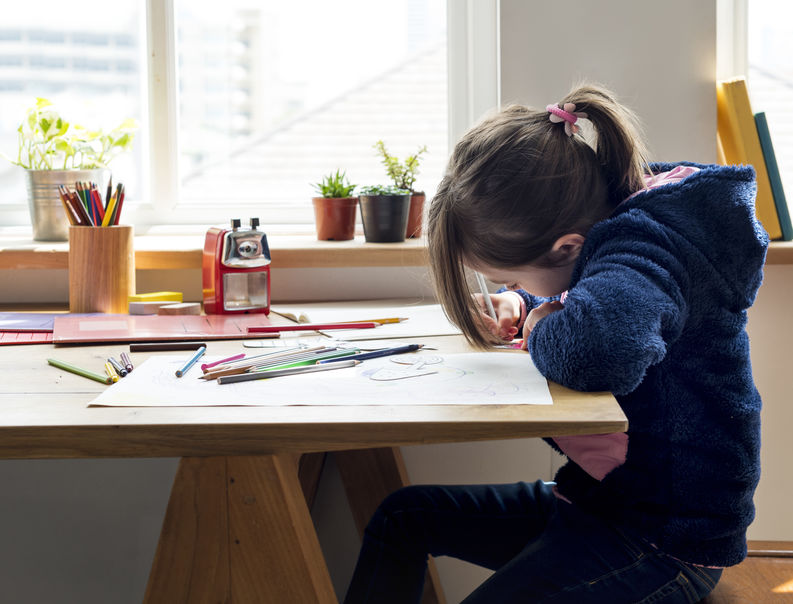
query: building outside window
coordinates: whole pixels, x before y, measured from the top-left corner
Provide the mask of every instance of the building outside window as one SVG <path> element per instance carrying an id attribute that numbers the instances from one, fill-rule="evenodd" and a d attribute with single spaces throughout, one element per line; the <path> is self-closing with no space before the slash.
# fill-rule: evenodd
<path id="1" fill-rule="evenodd" d="M 336 169 L 346 170 L 351 181 L 359 185 L 385 183 L 386 176 L 372 145 L 382 138 L 391 152 L 403 158 L 425 144 L 428 148 L 417 183 L 430 197 L 441 177 L 447 155 L 448 109 L 445 0 L 394 0 L 386 5 L 360 0 L 279 2 L 256 0 L 228 0 L 222 3 L 193 0 L 120 0 L 111 4 L 98 0 L 33 0 L 6 14 L 0 26 L 0 152 L 14 159 L 17 150 L 16 127 L 37 96 L 52 100 L 66 119 L 92 127 L 111 128 L 130 116 L 140 123 L 133 152 L 111 162 L 115 182 L 123 181 L 128 189 L 125 210 L 140 223 L 200 224 L 226 222 L 230 216 L 259 216 L 264 224 L 312 224 L 312 184 Z M 0 162 L 0 225 L 29 225 L 21 168 Z M 152 43 L 169 50 L 163 59 L 174 78 L 166 83 L 170 105 L 151 92 L 163 84 L 148 61 Z M 166 124 L 174 133 L 167 145 L 149 130 L 149 124 Z M 174 169 L 156 169 L 170 163 Z"/>

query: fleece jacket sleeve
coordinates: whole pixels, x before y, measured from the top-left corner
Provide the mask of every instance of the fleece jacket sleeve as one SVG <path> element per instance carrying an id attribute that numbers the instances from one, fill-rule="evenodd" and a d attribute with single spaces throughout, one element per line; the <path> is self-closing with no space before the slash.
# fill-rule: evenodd
<path id="1" fill-rule="evenodd" d="M 610 391 L 618 395 L 630 393 L 639 385 L 649 367 L 662 361 L 668 349 L 679 335 L 687 314 L 684 292 L 686 288 L 686 272 L 662 240 L 633 240 L 622 238 L 604 241 L 593 251 L 587 251 L 590 257 L 580 259 L 578 273 L 565 301 L 564 308 L 541 319 L 531 333 L 528 345 L 534 363 L 544 376 L 567 387 L 581 391 Z"/>

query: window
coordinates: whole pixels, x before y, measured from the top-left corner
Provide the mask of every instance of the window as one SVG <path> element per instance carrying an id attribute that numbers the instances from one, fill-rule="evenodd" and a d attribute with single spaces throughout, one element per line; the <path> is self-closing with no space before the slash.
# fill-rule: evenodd
<path id="1" fill-rule="evenodd" d="M 404 157 L 427 145 L 417 185 L 431 195 L 441 177 L 447 155 L 448 121 L 446 35 L 446 0 L 393 0 L 385 5 L 364 0 L 301 0 L 282 2 L 259 0 L 162 0 L 105 2 L 101 0 L 33 0 L 27 9 L 20 8 L 0 29 L 0 152 L 16 155 L 16 127 L 35 96 L 48 96 L 70 121 L 111 127 L 126 117 L 135 117 L 141 125 L 133 152 L 112 162 L 114 178 L 127 184 L 128 195 L 125 208 L 138 224 L 223 224 L 231 217 L 259 216 L 263 224 L 313 224 L 312 185 L 333 170 L 343 169 L 354 184 L 385 184 L 386 177 L 373 146 L 381 138 L 391 153 Z M 28 224 L 20 169 L 3 162 L 0 167 L 0 224 Z M 39 16 L 45 12 L 53 26 L 44 30 Z"/>
<path id="2" fill-rule="evenodd" d="M 145 47 L 143 35 L 143 4 L 137 0 L 117 0 L 110 4 L 102 0 L 81 0 L 66 3 L 59 0 L 33 0 L 16 4 L 13 10 L 4 11 L 0 28 L 0 152 L 15 160 L 17 155 L 17 127 L 36 97 L 44 97 L 54 102 L 63 117 L 72 122 L 92 127 L 112 128 L 129 116 L 142 121 L 144 110 L 140 68 Z M 30 225 L 22 170 L 0 158 L 0 225 Z M 141 191 L 143 151 L 139 142 L 134 152 L 116 159 L 111 166 L 115 173 L 122 174 L 131 190 Z M 110 40 L 112 36 L 129 41 L 124 47 L 114 46 Z M 133 70 L 119 68 L 126 64 L 136 65 Z"/>
<path id="3" fill-rule="evenodd" d="M 793 54 L 793 5 L 787 0 L 753 0 L 747 3 L 748 17 L 748 34 L 747 38 L 748 66 L 747 78 L 753 111 L 765 111 L 768 120 L 775 152 L 788 202 L 793 198 L 793 64 L 790 59 Z"/>

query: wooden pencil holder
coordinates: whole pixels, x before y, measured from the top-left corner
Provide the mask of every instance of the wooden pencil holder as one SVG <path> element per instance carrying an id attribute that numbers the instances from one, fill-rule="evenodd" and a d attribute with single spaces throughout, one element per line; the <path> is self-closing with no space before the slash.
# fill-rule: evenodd
<path id="1" fill-rule="evenodd" d="M 135 294 L 135 265 L 134 260 L 133 227 L 125 225 L 103 227 L 69 226 L 69 305 L 71 313 L 82 313 L 93 312 L 126 314 L 128 310 L 128 296 Z"/>

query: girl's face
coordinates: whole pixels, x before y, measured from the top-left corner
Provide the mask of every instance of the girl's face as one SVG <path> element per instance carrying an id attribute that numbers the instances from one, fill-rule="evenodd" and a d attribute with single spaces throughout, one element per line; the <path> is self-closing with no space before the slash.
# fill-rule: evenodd
<path id="1" fill-rule="evenodd" d="M 549 297 L 558 295 L 565 291 L 569 286 L 575 262 L 571 262 L 563 266 L 550 268 L 525 265 L 509 269 L 505 269 L 482 266 L 475 267 L 492 283 L 502 283 L 509 289 L 522 289 L 536 296 Z"/>
<path id="2" fill-rule="evenodd" d="M 559 237 L 554 243 L 547 255 L 547 259 L 554 263 L 554 267 L 545 267 L 528 264 L 506 269 L 496 268 L 485 265 L 471 266 L 492 282 L 497 283 L 503 283 L 508 289 L 522 289 L 536 296 L 545 297 L 557 296 L 568 289 L 576 262 L 585 241 L 585 236 L 575 233 L 570 233 Z"/>

